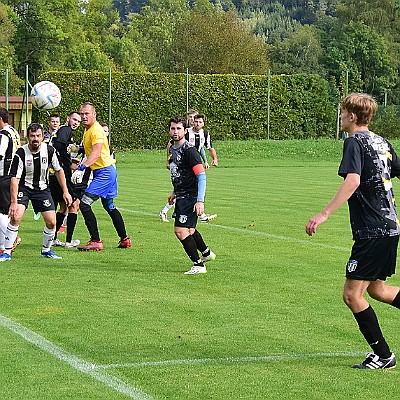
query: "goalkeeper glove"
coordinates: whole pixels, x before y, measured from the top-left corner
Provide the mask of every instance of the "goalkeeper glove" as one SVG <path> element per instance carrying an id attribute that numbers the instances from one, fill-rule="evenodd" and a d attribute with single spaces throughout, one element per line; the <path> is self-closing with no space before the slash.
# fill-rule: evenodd
<path id="1" fill-rule="evenodd" d="M 86 170 L 79 170 L 79 167 L 78 169 L 74 171 L 71 177 L 71 182 L 74 184 L 78 184 L 82 183 L 83 178 L 85 171 Z"/>

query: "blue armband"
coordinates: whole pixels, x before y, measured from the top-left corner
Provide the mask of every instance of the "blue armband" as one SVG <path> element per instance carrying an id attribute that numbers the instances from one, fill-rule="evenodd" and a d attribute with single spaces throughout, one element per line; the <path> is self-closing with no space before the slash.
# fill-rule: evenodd
<path id="1" fill-rule="evenodd" d="M 198 182 L 198 188 L 197 201 L 200 202 L 204 202 L 205 197 L 206 185 L 206 176 L 205 172 L 199 173 L 201 174 L 196 175 Z"/>
<path id="2" fill-rule="evenodd" d="M 206 152 L 205 154 L 204 146 L 200 149 L 200 153 L 202 160 L 203 158 L 204 163 L 207 163 Z"/>

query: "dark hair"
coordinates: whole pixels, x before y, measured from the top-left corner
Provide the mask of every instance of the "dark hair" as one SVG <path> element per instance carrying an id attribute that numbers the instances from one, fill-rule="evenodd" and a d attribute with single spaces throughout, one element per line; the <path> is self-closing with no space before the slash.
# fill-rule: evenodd
<path id="1" fill-rule="evenodd" d="M 186 128 L 186 118 L 185 118 L 181 116 L 177 116 L 172 118 L 171 118 L 168 123 L 168 129 L 170 129 L 172 123 L 177 123 L 175 124 L 182 123 L 183 127 Z"/>
<path id="2" fill-rule="evenodd" d="M 51 114 L 50 113 L 49 119 L 52 118 L 60 118 L 59 114 L 55 113 Z"/>
<path id="3" fill-rule="evenodd" d="M 33 133 L 39 131 L 37 130 L 41 130 L 43 134 L 43 128 L 41 124 L 37 123 L 32 123 L 28 126 L 27 131 L 27 132 L 28 137 L 31 132 Z"/>
<path id="4" fill-rule="evenodd" d="M 205 115 L 203 114 L 199 114 L 201 113 L 197 114 L 194 116 L 194 119 L 203 119 L 204 122 L 205 120 Z"/>
<path id="5" fill-rule="evenodd" d="M 68 115 L 68 117 L 72 117 L 73 113 L 74 114 L 80 115 L 80 113 L 76 111 L 72 111 L 74 112 L 70 112 Z"/>
<path id="6" fill-rule="evenodd" d="M 4 123 L 8 123 L 9 114 L 7 109 L 5 108 L 0 108 L 0 117 Z"/>

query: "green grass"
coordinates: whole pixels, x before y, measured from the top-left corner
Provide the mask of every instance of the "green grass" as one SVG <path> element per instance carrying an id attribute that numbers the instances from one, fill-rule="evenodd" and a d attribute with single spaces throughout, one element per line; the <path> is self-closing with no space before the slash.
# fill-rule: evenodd
<path id="1" fill-rule="evenodd" d="M 38 348 L 0 322 L 1 399 L 118 399 L 129 398 L 116 390 L 116 377 L 129 386 L 132 398 L 176 399 L 183 400 L 228 399 L 316 399 L 399 398 L 399 371 L 357 371 L 348 367 L 360 360 L 369 349 L 359 333 L 354 319 L 341 300 L 345 264 L 352 244 L 346 205 L 338 211 L 309 239 L 305 233 L 305 223 L 328 202 L 341 182 L 337 170 L 343 142 L 325 141 L 281 141 L 216 142 L 221 167 L 208 171 L 206 211 L 219 214 L 215 221 L 197 227 L 218 258 L 208 264 L 208 274 L 199 276 L 182 275 L 191 266 L 181 245 L 174 236 L 172 223 L 162 223 L 157 216 L 171 187 L 162 151 L 139 151 L 117 154 L 120 191 L 116 204 L 121 210 L 134 244 L 132 249 L 116 249 L 117 238 L 108 217 L 99 204 L 95 204 L 105 251 L 96 253 L 81 253 L 72 249 L 56 249 L 62 260 L 40 259 L 42 220 L 34 222 L 32 209 L 28 209 L 21 225 L 22 242 L 11 261 L 0 265 L 1 302 L 0 314 L 48 340 L 45 349 Z M 399 349 L 397 309 L 372 301 L 392 350 Z M 99 367 L 88 373 L 50 354 L 54 345 L 65 351 L 67 360 L 74 356 Z M 88 235 L 80 216 L 75 237 L 87 241 Z M 98 377 L 107 372 L 108 386 Z M 400 285 L 399 278 L 395 276 L 389 282 Z"/>

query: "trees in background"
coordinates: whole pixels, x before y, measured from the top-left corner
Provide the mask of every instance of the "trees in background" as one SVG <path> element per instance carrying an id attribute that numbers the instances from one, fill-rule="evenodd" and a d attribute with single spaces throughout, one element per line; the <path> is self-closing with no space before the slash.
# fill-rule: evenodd
<path id="1" fill-rule="evenodd" d="M 20 85 L 25 73 L 25 65 L 29 65 L 33 81 L 42 72 L 48 70 L 87 71 L 106 71 L 110 68 L 123 72 L 183 72 L 188 68 L 191 73 L 266 74 L 270 67 L 272 74 L 317 73 L 334 83 L 340 92 L 344 94 L 346 70 L 349 77 L 349 89 L 369 92 L 380 99 L 387 95 L 392 102 L 399 102 L 400 33 L 399 0 L 171 0 L 38 0 L 3 0 L 0 4 L 0 19 L 2 30 L 0 70 L 9 69 L 13 92 Z"/>

